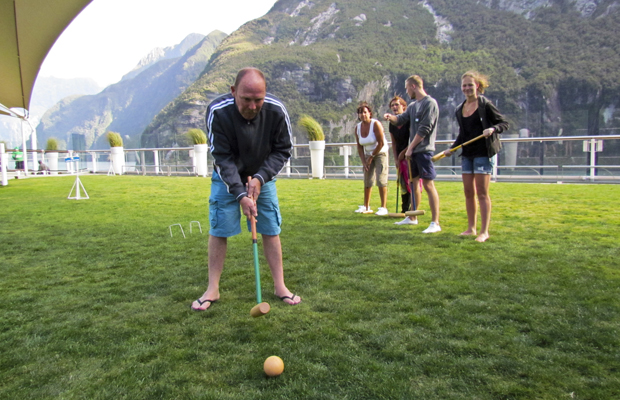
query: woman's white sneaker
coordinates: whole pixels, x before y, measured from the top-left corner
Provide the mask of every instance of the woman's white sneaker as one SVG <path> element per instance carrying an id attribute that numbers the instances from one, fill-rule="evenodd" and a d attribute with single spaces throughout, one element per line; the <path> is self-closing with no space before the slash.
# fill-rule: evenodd
<path id="1" fill-rule="evenodd" d="M 380 216 L 384 216 L 388 214 L 388 210 L 387 209 L 383 207 L 379 207 L 377 212 L 374 214 Z"/>
<path id="2" fill-rule="evenodd" d="M 434 233 L 442 231 L 441 230 L 441 228 L 438 223 L 437 225 L 435 222 L 431 222 L 429 226 L 426 230 L 423 231 L 423 233 Z"/>
<path id="3" fill-rule="evenodd" d="M 400 225 L 418 225 L 418 223 L 419 223 L 417 219 L 413 220 L 412 220 L 408 217 L 407 216 L 404 220 L 396 222 L 393 224 Z"/>

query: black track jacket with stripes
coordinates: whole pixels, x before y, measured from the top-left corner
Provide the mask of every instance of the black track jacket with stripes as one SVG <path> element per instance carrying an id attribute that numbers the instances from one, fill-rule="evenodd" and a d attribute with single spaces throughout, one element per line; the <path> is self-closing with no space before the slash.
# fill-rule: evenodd
<path id="1" fill-rule="evenodd" d="M 206 117 L 207 136 L 214 161 L 214 168 L 228 188 L 228 192 L 235 196 L 238 201 L 247 194 L 245 186 L 248 176 L 258 178 L 263 184 L 272 180 L 280 172 L 291 156 L 292 144 L 292 131 L 289 117 L 285 107 L 281 101 L 271 94 L 267 93 L 262 107 L 258 115 L 253 119 L 249 121 L 243 118 L 238 109 L 232 94 L 227 94 L 214 99 L 207 108 Z"/>

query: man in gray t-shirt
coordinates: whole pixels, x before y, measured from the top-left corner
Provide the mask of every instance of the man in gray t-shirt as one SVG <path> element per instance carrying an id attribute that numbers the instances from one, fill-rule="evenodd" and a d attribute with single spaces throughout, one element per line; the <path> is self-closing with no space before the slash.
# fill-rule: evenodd
<path id="1" fill-rule="evenodd" d="M 416 75 L 412 75 L 405 81 L 405 87 L 409 96 L 413 101 L 404 113 L 397 116 L 390 114 L 385 114 L 384 119 L 395 125 L 399 126 L 408 123 L 410 128 L 409 146 L 399 156 L 399 160 L 406 157 L 409 161 L 411 170 L 411 178 L 415 192 L 415 205 L 419 205 L 421 198 L 421 192 L 419 188 L 419 180 L 422 179 L 423 185 L 428 195 L 432 217 L 432 221 L 429 227 L 423 233 L 433 233 L 441 231 L 439 223 L 439 198 L 434 183 L 436 173 L 431 159 L 434 153 L 439 113 L 437 102 L 425 92 L 422 79 Z"/>

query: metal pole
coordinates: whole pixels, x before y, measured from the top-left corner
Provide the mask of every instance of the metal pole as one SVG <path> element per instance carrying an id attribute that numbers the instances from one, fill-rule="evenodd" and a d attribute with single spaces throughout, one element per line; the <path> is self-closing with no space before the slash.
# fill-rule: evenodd
<path id="1" fill-rule="evenodd" d="M 545 146 L 545 142 L 540 142 L 540 149 L 539 160 L 539 164 L 541 167 L 539 170 L 540 175 L 543 175 L 544 173 L 544 168 L 541 166 L 544 166 L 544 162 Z"/>
<path id="2" fill-rule="evenodd" d="M 596 156 L 596 139 L 591 139 L 590 142 L 590 180 L 594 181 L 595 176 Z"/>
<path id="3" fill-rule="evenodd" d="M 22 143 L 23 163 L 23 168 L 25 176 L 28 176 L 28 156 L 26 142 L 26 138 L 23 127 L 23 122 L 24 124 L 23 118 L 21 124 L 22 138 Z"/>
<path id="4" fill-rule="evenodd" d="M 7 186 L 8 184 L 7 169 L 8 165 L 8 155 L 5 151 L 5 145 L 4 143 L 0 143 L 0 155 L 1 181 L 1 185 L 3 186 Z"/>
<path id="5" fill-rule="evenodd" d="M 74 164 L 74 163 L 70 161 L 73 159 L 73 150 L 68 150 L 68 157 L 69 161 L 66 160 L 68 159 L 65 159 L 66 163 L 66 168 L 70 174 L 73 174 L 74 172 L 73 168 Z"/>
<path id="6" fill-rule="evenodd" d="M 343 148 L 344 160 L 344 170 L 345 178 L 347 178 L 348 180 L 349 174 L 349 161 L 350 149 L 352 149 L 348 146 L 344 146 Z"/>
<path id="7" fill-rule="evenodd" d="M 36 149 L 37 151 L 38 146 L 36 134 L 36 129 L 29 124 L 32 128 L 31 139 L 31 146 L 34 151 L 32 154 L 32 161 L 34 175 L 38 169 L 38 155 Z"/>

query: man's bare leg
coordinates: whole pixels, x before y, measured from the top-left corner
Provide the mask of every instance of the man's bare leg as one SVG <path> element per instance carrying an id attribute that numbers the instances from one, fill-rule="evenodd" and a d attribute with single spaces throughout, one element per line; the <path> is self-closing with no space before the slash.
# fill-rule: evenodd
<path id="1" fill-rule="evenodd" d="M 429 206 L 431 210 L 432 217 L 432 221 L 439 225 L 439 197 L 433 180 L 427 180 L 423 179 L 423 185 L 427 193 L 429 200 Z"/>
<path id="2" fill-rule="evenodd" d="M 477 212 L 476 193 L 476 189 L 474 183 L 474 174 L 462 174 L 464 193 L 466 205 L 466 209 L 468 222 L 468 229 L 460 234 L 466 236 L 469 235 L 476 235 Z"/>
<path id="3" fill-rule="evenodd" d="M 415 199 L 415 208 L 413 211 L 419 210 L 422 196 L 421 189 L 419 182 L 420 182 L 420 178 L 418 176 L 417 178 L 413 178 L 413 188 L 414 192 L 410 194 L 412 199 Z M 417 216 L 410 216 L 409 218 L 413 221 L 418 220 Z M 412 206 L 413 208 L 413 204 L 412 202 Z"/>
<path id="4" fill-rule="evenodd" d="M 274 284 L 275 295 L 278 297 L 292 297 L 293 293 L 287 288 L 284 282 L 284 278 L 281 243 L 279 235 L 271 236 L 262 234 L 264 253 L 270 268 Z M 293 299 L 283 299 L 287 304 L 294 305 L 301 302 L 301 297 L 296 295 L 295 295 Z"/>
<path id="5" fill-rule="evenodd" d="M 481 231 L 476 240 L 478 242 L 485 242 L 489 237 L 489 229 L 492 205 L 491 204 L 491 199 L 489 193 L 490 174 L 474 174 L 475 182 L 478 199 L 480 205 L 481 223 Z"/>
<path id="6" fill-rule="evenodd" d="M 208 287 L 205 293 L 200 298 L 201 301 L 210 300 L 217 300 L 220 298 L 219 287 L 219 282 L 223 269 L 227 248 L 227 237 L 217 237 L 210 235 L 208 245 Z M 192 308 L 196 310 L 205 310 L 209 308 L 211 304 L 210 302 L 200 304 L 195 300 L 192 304 Z"/>

